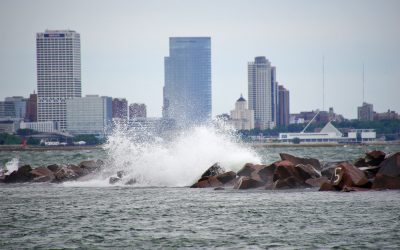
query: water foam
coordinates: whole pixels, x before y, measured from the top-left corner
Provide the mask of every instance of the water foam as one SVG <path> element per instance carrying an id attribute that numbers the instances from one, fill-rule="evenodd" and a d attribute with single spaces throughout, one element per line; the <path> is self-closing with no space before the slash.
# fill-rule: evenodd
<path id="1" fill-rule="evenodd" d="M 187 130 L 178 132 L 173 136 L 168 139 L 158 137 L 144 131 L 140 131 L 140 133 L 130 131 L 125 128 L 119 128 L 109 138 L 104 148 L 108 154 L 107 166 L 102 171 L 96 178 L 96 180 L 89 180 L 85 183 L 80 183 L 86 186 L 91 184 L 101 186 L 108 182 L 111 176 L 116 176 L 117 171 L 124 171 L 125 175 L 121 183 L 125 182 L 129 180 L 134 180 L 135 186 L 161 186 L 178 187 L 192 185 L 208 167 L 217 162 L 225 169 L 237 171 L 247 162 L 259 163 L 262 159 L 251 149 L 241 144 L 229 129 L 210 126 L 201 126 Z M 69 183 L 66 185 L 79 185 L 79 183 Z"/>

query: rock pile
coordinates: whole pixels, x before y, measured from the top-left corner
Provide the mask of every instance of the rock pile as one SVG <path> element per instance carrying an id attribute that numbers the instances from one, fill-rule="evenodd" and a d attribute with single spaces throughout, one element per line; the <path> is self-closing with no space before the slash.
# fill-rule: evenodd
<path id="1" fill-rule="evenodd" d="M 85 176 L 98 170 L 104 165 L 103 161 L 99 160 L 95 161 L 84 161 L 77 165 L 69 164 L 71 165 L 59 165 L 55 164 L 47 166 L 41 166 L 33 168 L 29 165 L 24 165 L 19 167 L 18 170 L 5 174 L 0 177 L 0 182 L 9 183 L 34 182 L 48 182 L 59 183 L 61 182 L 75 180 L 81 177 Z"/>
<path id="2" fill-rule="evenodd" d="M 191 186 L 193 188 L 206 188 L 211 187 L 221 189 L 228 186 L 238 189 L 251 189 L 255 188 L 270 189 L 280 189 L 314 187 L 319 187 L 319 191 L 354 191 L 392 189 L 400 189 L 400 152 L 387 155 L 381 151 L 373 151 L 366 153 L 364 157 L 360 158 L 353 164 L 349 162 L 336 162 L 326 163 L 322 165 L 318 159 L 308 158 L 302 158 L 287 154 L 280 153 L 281 160 L 268 165 L 263 165 L 247 163 L 236 173 L 232 171 L 226 172 L 217 163 L 210 167 L 201 177 L 198 181 Z"/>

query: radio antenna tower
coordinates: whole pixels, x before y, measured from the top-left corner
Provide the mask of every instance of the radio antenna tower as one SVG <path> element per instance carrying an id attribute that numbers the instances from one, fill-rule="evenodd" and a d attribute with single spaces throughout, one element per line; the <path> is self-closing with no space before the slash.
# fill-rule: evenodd
<path id="1" fill-rule="evenodd" d="M 363 85 L 362 92 L 363 104 L 365 101 L 365 75 L 364 66 L 364 62 L 363 64 L 362 73 L 363 73 L 362 77 L 362 81 Z"/>
<path id="2" fill-rule="evenodd" d="M 322 98 L 323 102 L 322 111 L 326 110 L 325 109 L 325 77 L 324 62 L 324 55 L 322 58 Z"/>

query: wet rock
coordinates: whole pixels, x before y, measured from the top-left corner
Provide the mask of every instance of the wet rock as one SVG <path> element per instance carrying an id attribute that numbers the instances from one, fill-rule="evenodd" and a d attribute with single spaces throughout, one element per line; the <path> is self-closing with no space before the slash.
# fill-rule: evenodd
<path id="1" fill-rule="evenodd" d="M 241 176 L 238 180 L 235 186 L 233 187 L 236 189 L 250 189 L 262 187 L 264 184 L 264 183 L 253 179 L 249 177 L 243 176 Z"/>
<path id="2" fill-rule="evenodd" d="M 87 173 L 93 172 L 101 168 L 104 164 L 105 163 L 101 160 L 93 161 L 95 160 L 89 160 L 87 161 L 83 161 L 77 165 L 81 168 L 87 170 L 84 172 L 89 172 Z"/>
<path id="3" fill-rule="evenodd" d="M 114 184 L 120 181 L 121 181 L 121 179 L 117 177 L 110 177 L 109 180 L 109 184 Z"/>
<path id="4" fill-rule="evenodd" d="M 46 167 L 38 167 L 33 169 L 32 169 L 31 173 L 33 176 L 33 182 L 50 182 L 54 180 L 55 178 L 54 174 L 51 170 Z"/>
<path id="5" fill-rule="evenodd" d="M 381 151 L 373 150 L 375 151 L 373 151 L 366 153 L 365 160 L 366 163 L 370 166 L 378 166 L 385 158 L 385 153 Z"/>
<path id="6" fill-rule="evenodd" d="M 125 184 L 126 185 L 133 185 L 137 183 L 136 179 L 132 178 L 128 180 Z"/>
<path id="7" fill-rule="evenodd" d="M 215 176 L 225 173 L 225 170 L 218 164 L 220 163 L 215 163 L 202 174 L 201 177 L 211 176 Z"/>
<path id="8" fill-rule="evenodd" d="M 117 171 L 117 177 L 119 178 L 123 178 L 124 175 L 125 177 L 126 173 L 126 172 L 122 170 L 121 171 Z"/>
<path id="9" fill-rule="evenodd" d="M 368 179 L 371 179 L 375 178 L 375 177 L 378 172 L 380 168 L 379 166 L 368 166 L 366 167 L 359 167 L 359 169 L 363 171 Z"/>
<path id="10" fill-rule="evenodd" d="M 367 191 L 371 189 L 365 188 L 356 187 L 352 186 L 351 187 L 347 186 L 344 186 L 342 190 L 340 191 L 344 192 L 348 192 L 361 191 Z"/>
<path id="11" fill-rule="evenodd" d="M 218 187 L 214 188 L 214 190 L 225 190 L 225 188 L 221 187 Z"/>
<path id="12" fill-rule="evenodd" d="M 372 189 L 378 190 L 389 189 L 400 189 L 400 179 L 399 175 L 398 177 L 389 176 L 379 173 L 378 173 L 375 178 L 372 185 Z"/>
<path id="13" fill-rule="evenodd" d="M 238 176 L 243 176 L 250 177 L 253 172 L 261 170 L 265 165 L 259 165 L 250 163 L 246 163 L 237 173 Z"/>
<path id="14" fill-rule="evenodd" d="M 365 175 L 363 171 L 362 171 L 356 167 L 349 163 L 340 163 L 335 170 L 333 185 L 341 189 L 345 186 L 352 187 L 361 187 L 368 184 L 369 182 Z"/>
<path id="15" fill-rule="evenodd" d="M 34 177 L 31 173 L 32 169 L 30 165 L 26 165 L 19 167 L 17 171 L 14 171 L 8 175 L 5 176 L 4 181 L 6 183 L 26 182 L 31 181 Z"/>
<path id="16" fill-rule="evenodd" d="M 305 181 L 305 183 L 313 187 L 321 187 L 323 183 L 327 183 L 331 181 L 326 177 L 324 176 L 321 177 L 317 178 L 310 178 Z"/>
<path id="17" fill-rule="evenodd" d="M 232 171 L 231 171 L 215 176 L 217 180 L 223 184 L 224 185 L 230 182 L 235 179 L 236 179 L 236 173 Z"/>
<path id="18" fill-rule="evenodd" d="M 326 177 L 330 179 L 331 180 L 333 179 L 334 173 L 337 166 L 343 163 L 349 163 L 346 161 L 340 161 L 336 162 L 327 162 L 323 164 L 321 172 L 321 175 Z"/>
<path id="19" fill-rule="evenodd" d="M 290 177 L 283 179 L 278 179 L 274 184 L 274 189 L 281 189 L 294 188 L 307 186 L 309 185 L 304 182 L 300 181 L 299 179 L 294 176 L 290 176 Z"/>
<path id="20" fill-rule="evenodd" d="M 359 158 L 355 161 L 354 166 L 359 167 L 359 168 L 362 167 L 366 167 L 370 166 L 366 163 L 365 158 L 361 157 L 362 158 Z"/>
<path id="21" fill-rule="evenodd" d="M 83 170 L 77 166 L 71 165 L 69 166 L 61 166 L 61 167 L 58 171 L 54 173 L 55 179 L 56 182 L 60 182 L 74 180 L 80 176 L 83 172 Z"/>
<path id="22" fill-rule="evenodd" d="M 388 156 L 387 157 L 379 166 L 380 168 L 378 172 L 379 174 L 394 177 L 400 177 L 400 152 L 398 152 Z"/>
<path id="23" fill-rule="evenodd" d="M 53 164 L 46 167 L 50 170 L 50 171 L 55 172 L 59 171 L 61 168 L 62 167 L 56 164 Z"/>
<path id="24" fill-rule="evenodd" d="M 338 189 L 330 182 L 324 182 L 326 183 L 322 183 L 320 187 L 319 191 L 338 191 Z"/>
<path id="25" fill-rule="evenodd" d="M 299 164 L 306 165 L 312 165 L 315 169 L 319 170 L 321 169 L 321 165 L 318 159 L 310 158 L 304 158 L 298 157 L 288 154 L 285 153 L 281 153 L 279 154 L 282 160 L 286 160 L 292 162 L 295 166 Z"/>
<path id="26" fill-rule="evenodd" d="M 294 167 L 298 170 L 298 171 L 301 177 L 306 180 L 312 178 L 319 178 L 321 177 L 321 173 L 317 170 L 311 165 L 307 164 L 308 165 L 299 164 Z"/>

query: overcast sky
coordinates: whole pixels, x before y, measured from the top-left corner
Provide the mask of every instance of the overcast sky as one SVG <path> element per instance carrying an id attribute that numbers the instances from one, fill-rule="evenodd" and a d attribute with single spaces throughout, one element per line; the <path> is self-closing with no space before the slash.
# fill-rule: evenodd
<path id="1" fill-rule="evenodd" d="M 213 0 L 186 1 L 150 0 L 136 1 L 34 1 L 0 0 L 0 98 L 16 95 L 27 96 L 36 89 L 35 34 L 46 29 L 70 29 L 81 33 L 82 87 L 83 94 L 95 94 L 127 98 L 130 103 L 138 102 L 147 104 L 149 116 L 161 116 L 162 98 L 162 88 L 164 84 L 164 56 L 168 56 L 168 38 L 172 36 L 210 36 L 212 44 L 212 85 L 213 115 L 230 112 L 241 93 L 247 98 L 247 63 L 257 56 L 266 56 L 277 69 L 277 81 L 290 90 L 290 113 L 322 109 L 322 57 L 325 56 L 325 110 L 329 107 L 348 118 L 356 118 L 357 108 L 362 102 L 362 64 L 365 64 L 365 101 L 372 103 L 375 110 L 382 112 L 388 109 L 400 111 L 400 1 L 366 1 L 325 1 L 321 0 L 309 1 L 217 1 Z"/>

